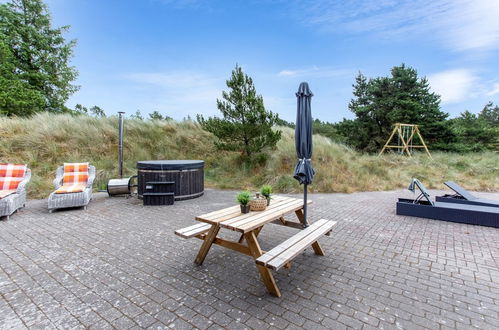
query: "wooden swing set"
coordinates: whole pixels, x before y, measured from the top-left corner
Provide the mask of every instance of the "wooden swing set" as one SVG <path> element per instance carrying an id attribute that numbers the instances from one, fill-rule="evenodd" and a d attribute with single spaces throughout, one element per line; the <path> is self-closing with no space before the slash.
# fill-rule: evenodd
<path id="1" fill-rule="evenodd" d="M 413 148 L 424 148 L 429 157 L 432 158 L 430 153 L 421 135 L 419 130 L 418 125 L 408 124 L 396 123 L 392 132 L 390 136 L 379 154 L 380 156 L 387 149 L 395 149 L 396 147 L 398 153 L 402 154 L 406 153 L 409 157 L 412 157 Z M 415 145 L 413 142 L 416 135 L 421 143 L 420 145 Z M 392 140 L 397 133 L 397 145 L 390 144 Z"/>

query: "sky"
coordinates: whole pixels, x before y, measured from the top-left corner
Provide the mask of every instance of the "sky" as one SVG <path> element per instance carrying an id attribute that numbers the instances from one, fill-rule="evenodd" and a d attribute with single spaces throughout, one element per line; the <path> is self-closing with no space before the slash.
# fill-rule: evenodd
<path id="1" fill-rule="evenodd" d="M 332 122 L 354 117 L 348 108 L 355 76 L 360 72 L 369 77 L 388 76 L 392 67 L 403 63 L 416 69 L 421 77 L 427 77 L 432 90 L 441 96 L 441 109 L 454 117 L 467 110 L 477 114 L 489 100 L 499 104 L 499 0 L 365 0 L 361 1 L 291 0 L 84 0 L 46 0 L 55 26 L 70 25 L 66 38 L 77 40 L 72 63 L 80 73 L 76 83 L 82 88 L 69 99 L 68 105 L 100 106 L 109 115 L 122 111 L 132 115 L 138 109 L 144 114 L 156 111 L 177 119 L 198 114 L 217 115 L 216 100 L 227 87 L 225 83 L 237 63 L 252 78 L 258 94 L 263 96 L 266 108 L 278 113 L 285 120 L 294 121 L 296 110 L 296 91 L 301 81 L 308 82 L 313 93 L 312 106 L 313 117 Z"/>

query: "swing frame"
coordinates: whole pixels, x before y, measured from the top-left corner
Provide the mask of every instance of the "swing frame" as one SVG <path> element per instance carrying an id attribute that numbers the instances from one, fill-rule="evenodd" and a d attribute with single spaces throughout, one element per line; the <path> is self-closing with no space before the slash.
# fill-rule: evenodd
<path id="1" fill-rule="evenodd" d="M 379 157 L 385 150 L 393 148 L 397 148 L 399 152 L 403 154 L 405 152 L 410 157 L 412 158 L 413 148 L 424 148 L 429 157 L 432 159 L 432 157 L 422 136 L 419 130 L 418 125 L 410 124 L 396 123 L 392 132 L 390 136 L 380 152 Z M 416 135 L 421 142 L 421 145 L 413 145 L 413 139 Z M 397 145 L 390 144 L 395 135 L 397 133 Z"/>

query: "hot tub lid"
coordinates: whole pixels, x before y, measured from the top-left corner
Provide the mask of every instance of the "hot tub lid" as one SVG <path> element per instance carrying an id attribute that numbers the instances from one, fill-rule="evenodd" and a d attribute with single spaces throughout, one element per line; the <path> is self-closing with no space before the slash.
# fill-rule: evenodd
<path id="1" fill-rule="evenodd" d="M 200 160 L 151 160 L 147 161 L 137 161 L 137 169 L 142 170 L 182 170 L 199 169 L 204 167 L 204 161 Z"/>

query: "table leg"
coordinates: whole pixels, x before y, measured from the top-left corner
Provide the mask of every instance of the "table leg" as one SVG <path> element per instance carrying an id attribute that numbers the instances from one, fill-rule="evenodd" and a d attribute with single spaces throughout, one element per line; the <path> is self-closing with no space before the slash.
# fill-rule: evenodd
<path id="1" fill-rule="evenodd" d="M 266 286 L 268 292 L 275 296 L 280 297 L 281 295 L 280 291 L 276 284 L 274 277 L 269 269 L 260 265 L 256 265 L 260 273 L 262 280 Z M 263 254 L 258 242 L 254 231 L 243 234 L 248 244 L 250 250 L 255 260 Z"/>
<path id="2" fill-rule="evenodd" d="M 205 237 L 197 256 L 195 260 L 196 264 L 200 265 L 202 264 L 214 241 L 220 229 L 220 227 L 218 224 L 214 224 L 210 229 Z"/>
<path id="3" fill-rule="evenodd" d="M 312 244 L 312 247 L 316 255 L 324 256 L 325 254 L 318 241 L 317 241 Z M 296 211 L 295 212 L 295 213 L 298 218 L 299 219 L 300 223 L 304 224 L 304 216 L 303 209 L 301 209 Z"/>
<path id="4" fill-rule="evenodd" d="M 255 232 L 255 236 L 256 238 L 259 234 L 263 227 L 264 226 L 260 227 L 253 231 Z M 244 234 L 241 234 L 240 238 L 238 242 L 238 243 L 242 243 L 244 239 Z"/>

